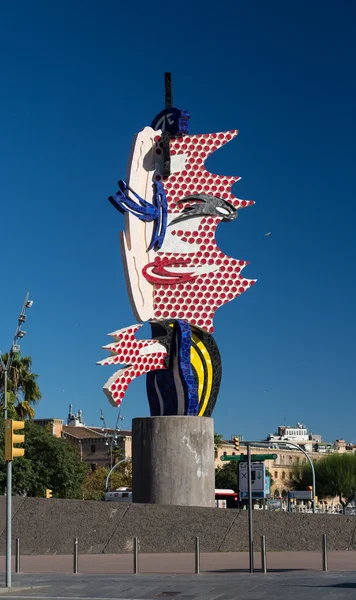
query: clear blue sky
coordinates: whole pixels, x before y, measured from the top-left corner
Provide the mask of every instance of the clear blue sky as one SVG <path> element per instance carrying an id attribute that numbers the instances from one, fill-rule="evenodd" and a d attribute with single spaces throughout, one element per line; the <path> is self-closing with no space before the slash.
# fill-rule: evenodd
<path id="1" fill-rule="evenodd" d="M 32 356 L 43 394 L 37 417 L 66 417 L 69 402 L 82 409 L 87 424 L 98 423 L 100 407 L 111 425 L 116 414 L 101 390 L 113 369 L 94 365 L 107 354 L 100 347 L 108 342 L 107 332 L 136 323 L 127 300 L 118 237 L 124 221 L 106 200 L 124 175 L 132 135 L 147 125 L 163 107 L 163 71 L 172 70 L 175 104 L 191 112 L 191 132 L 202 133 L 238 128 L 241 135 L 206 162 L 210 171 L 244 177 L 233 189 L 237 197 L 256 200 L 256 206 L 241 211 L 238 220 L 219 227 L 217 241 L 226 254 L 251 261 L 244 274 L 259 281 L 245 295 L 218 310 L 215 317 L 216 337 L 223 360 L 223 382 L 214 415 L 216 430 L 226 436 L 239 432 L 247 438 L 261 438 L 281 424 L 303 420 L 311 430 L 330 440 L 340 437 L 356 441 L 355 420 L 356 325 L 355 316 L 355 161 L 356 155 L 355 4 L 348 1 L 329 2 L 195 1 L 189 4 L 79 0 L 57 2 L 16 0 L 3 4 L 0 26 L 1 226 L 0 349 L 8 350 L 25 293 L 29 290 L 35 302 L 28 317 L 22 351 Z M 132 417 L 149 415 L 143 378 L 132 383 L 122 406 L 125 427 L 130 427 Z"/>

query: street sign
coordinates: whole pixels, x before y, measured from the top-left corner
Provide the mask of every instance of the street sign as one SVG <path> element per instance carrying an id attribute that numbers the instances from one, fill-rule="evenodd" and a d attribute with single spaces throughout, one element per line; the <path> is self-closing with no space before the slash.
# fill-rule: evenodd
<path id="1" fill-rule="evenodd" d="M 291 499 L 307 500 L 311 500 L 312 498 L 312 491 L 291 491 L 288 493 L 288 497 Z"/>
<path id="2" fill-rule="evenodd" d="M 220 457 L 221 462 L 222 461 L 228 461 L 247 462 L 247 455 L 245 454 L 242 454 L 238 455 L 224 455 Z M 252 455 L 251 456 L 251 460 L 254 461 L 275 460 L 277 458 L 277 454 L 254 454 Z"/>
<path id="3" fill-rule="evenodd" d="M 262 492 L 262 498 L 265 491 L 265 481 L 266 475 L 265 464 L 262 462 L 252 462 L 251 467 L 251 476 L 252 492 Z M 247 462 L 240 462 L 239 467 L 239 492 L 248 492 L 248 477 Z"/>
<path id="4" fill-rule="evenodd" d="M 252 499 L 263 499 L 264 497 L 264 492 L 252 492 Z M 240 494 L 239 496 L 241 500 L 245 499 L 246 501 L 248 498 L 248 492 L 240 492 Z"/>
<path id="5" fill-rule="evenodd" d="M 266 475 L 265 478 L 265 482 L 264 497 L 266 498 L 270 498 L 271 482 L 271 477 L 268 475 Z"/>

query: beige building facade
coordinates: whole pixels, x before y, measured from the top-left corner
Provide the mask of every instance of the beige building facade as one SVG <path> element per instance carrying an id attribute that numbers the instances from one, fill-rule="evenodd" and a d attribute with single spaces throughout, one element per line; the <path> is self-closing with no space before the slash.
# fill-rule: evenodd
<path id="1" fill-rule="evenodd" d="M 253 447 L 252 454 L 273 454 L 277 455 L 276 459 L 265 460 L 265 464 L 272 477 L 271 498 L 280 498 L 286 501 L 288 497 L 288 491 L 292 488 L 293 471 L 297 466 L 305 464 L 309 461 L 300 449 L 278 447 L 278 444 L 282 445 L 290 443 L 296 444 L 305 451 L 313 462 L 317 461 L 333 453 L 356 453 L 356 445 L 348 444 L 344 439 L 336 440 L 332 443 L 324 442 L 321 436 L 311 434 L 301 422 L 294 427 L 280 426 L 276 434 L 269 434 L 264 442 L 268 446 Z M 237 455 L 233 441 L 225 440 L 215 454 L 215 467 L 221 467 L 228 463 L 220 458 L 225 455 Z M 247 454 L 246 446 L 241 446 L 238 454 Z"/>
<path id="2" fill-rule="evenodd" d="M 65 425 L 62 419 L 35 419 L 34 422 L 39 425 L 48 429 L 55 437 L 62 438 L 69 444 L 78 448 L 83 461 L 89 464 L 93 471 L 97 468 L 102 467 L 109 468 L 124 458 L 130 458 L 132 450 L 131 435 L 131 431 L 114 429 L 103 427 L 90 427 L 83 424 L 80 412 L 72 419 L 68 419 L 69 424 Z"/>
<path id="3" fill-rule="evenodd" d="M 292 484 L 293 472 L 296 466 L 307 464 L 307 459 L 301 450 L 290 448 L 280 448 L 277 444 L 291 442 L 299 445 L 308 455 L 312 461 L 317 461 L 332 453 L 350 453 L 356 451 L 356 446 L 348 443 L 342 439 L 329 443 L 323 442 L 320 435 L 309 434 L 304 425 L 299 423 L 294 427 L 280 426 L 276 434 L 269 434 L 264 442 L 270 446 L 253 447 L 252 454 L 275 454 L 277 458 L 265 460 L 265 464 L 272 477 L 271 498 L 280 498 L 286 501 Z M 82 460 L 88 463 L 94 471 L 98 467 L 109 468 L 119 460 L 132 456 L 132 431 L 124 430 L 86 426 L 83 422 L 81 410 L 74 416 L 70 410 L 66 426 L 62 419 L 35 419 L 34 422 L 48 429 L 54 436 L 63 438 L 70 444 L 79 448 Z M 222 467 L 228 463 L 222 460 L 223 456 L 247 453 L 246 447 L 242 445 L 237 453 L 233 441 L 225 440 L 215 452 L 215 467 Z"/>

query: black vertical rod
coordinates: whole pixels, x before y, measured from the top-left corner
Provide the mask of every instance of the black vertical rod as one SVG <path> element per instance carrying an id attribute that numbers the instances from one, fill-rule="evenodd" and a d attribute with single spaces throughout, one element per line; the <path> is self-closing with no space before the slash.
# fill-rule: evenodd
<path id="1" fill-rule="evenodd" d="M 200 573 L 200 539 L 201 538 L 197 537 L 195 539 L 195 573 L 198 574 Z"/>
<path id="2" fill-rule="evenodd" d="M 165 108 L 171 108 L 173 105 L 172 86 L 172 82 L 171 73 L 169 72 L 165 72 L 164 76 L 165 80 Z"/>
<path id="3" fill-rule="evenodd" d="M 74 543 L 73 562 L 73 573 L 76 574 L 78 573 L 78 537 L 75 537 L 74 539 Z"/>
<path id="4" fill-rule="evenodd" d="M 326 534 L 323 534 L 322 539 L 322 555 L 323 571 L 327 571 L 328 569 L 328 564 L 327 549 L 326 538 Z"/>
<path id="5" fill-rule="evenodd" d="M 135 536 L 133 539 L 133 570 L 134 574 L 138 574 L 139 572 L 139 566 L 138 547 L 138 538 Z"/>
<path id="6" fill-rule="evenodd" d="M 249 559 L 250 573 L 254 573 L 254 566 L 253 543 L 253 515 L 252 492 L 252 486 L 251 463 L 251 450 L 250 445 L 251 444 L 247 443 L 247 459 L 248 481 L 248 518 L 249 540 Z"/>
<path id="7" fill-rule="evenodd" d="M 16 538 L 16 545 L 15 564 L 15 573 L 20 573 L 20 538 Z"/>
<path id="8" fill-rule="evenodd" d="M 264 535 L 262 535 L 261 538 L 261 559 L 262 571 L 264 574 L 267 573 L 267 569 L 266 552 L 266 539 Z"/>

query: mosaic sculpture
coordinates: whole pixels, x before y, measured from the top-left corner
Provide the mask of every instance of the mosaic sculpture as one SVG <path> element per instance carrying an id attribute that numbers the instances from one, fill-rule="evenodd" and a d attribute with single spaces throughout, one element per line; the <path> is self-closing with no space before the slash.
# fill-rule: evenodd
<path id="1" fill-rule="evenodd" d="M 166 108 L 134 138 L 125 181 L 120 179 L 118 192 L 109 199 L 113 206 L 124 215 L 125 228 L 121 235 L 121 246 L 129 296 L 136 319 L 151 324 L 152 340 L 140 340 L 134 336 L 142 325 L 136 324 L 109 334 L 114 341 L 103 347 L 111 352 L 111 356 L 97 363 L 104 365 L 123 365 L 105 384 L 104 391 L 113 406 L 120 406 L 129 384 L 136 377 L 146 374 L 148 399 L 152 416 L 173 415 L 211 416 L 218 394 L 221 378 L 221 361 L 219 351 L 212 335 L 214 313 L 221 306 L 242 294 L 256 281 L 244 277 L 242 273 L 248 262 L 228 257 L 218 247 L 215 240 L 216 227 L 222 222 L 227 223 L 236 218 L 238 209 L 252 205 L 253 201 L 240 200 L 231 194 L 231 186 L 241 178 L 210 174 L 204 167 L 205 159 L 239 134 L 237 130 L 220 133 L 189 135 L 188 130 L 189 113 L 171 106 L 170 77 L 166 73 Z"/>

